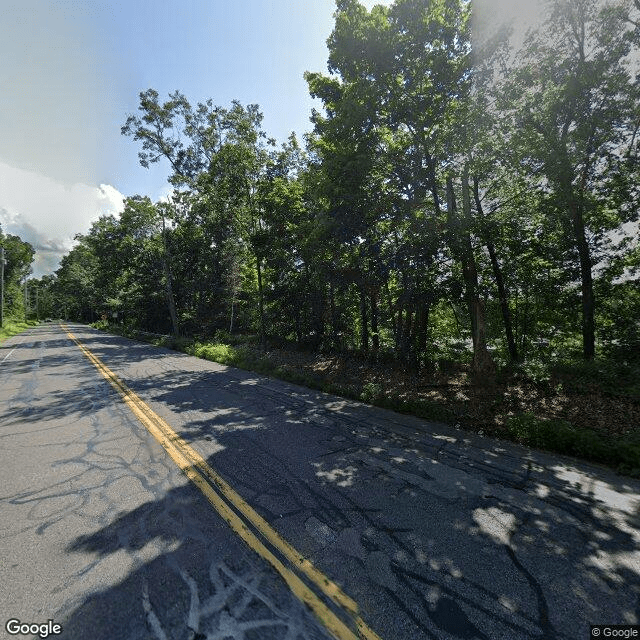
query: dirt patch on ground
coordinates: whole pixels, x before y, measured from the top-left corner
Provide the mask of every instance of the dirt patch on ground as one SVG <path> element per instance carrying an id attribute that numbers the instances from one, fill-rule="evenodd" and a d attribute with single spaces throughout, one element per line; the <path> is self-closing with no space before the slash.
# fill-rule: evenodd
<path id="1" fill-rule="evenodd" d="M 329 382 L 350 390 L 352 395 L 359 396 L 368 390 L 375 394 L 380 393 L 388 397 L 400 397 L 404 402 L 428 401 L 443 407 L 462 426 L 489 434 L 500 435 L 509 416 L 529 412 L 539 418 L 566 420 L 576 427 L 592 429 L 611 437 L 624 435 L 640 427 L 640 402 L 634 398 L 612 397 L 591 385 L 578 392 L 566 391 L 562 381 L 553 379 L 539 384 L 517 377 L 501 382 L 473 382 L 464 369 L 450 373 L 422 371 L 415 373 L 394 363 L 376 364 L 357 357 L 342 355 L 327 355 L 281 349 L 270 349 L 267 353 L 254 349 L 255 356 L 266 357 L 273 364 L 313 379 L 319 383 Z M 568 385 L 576 389 L 580 385 Z"/>

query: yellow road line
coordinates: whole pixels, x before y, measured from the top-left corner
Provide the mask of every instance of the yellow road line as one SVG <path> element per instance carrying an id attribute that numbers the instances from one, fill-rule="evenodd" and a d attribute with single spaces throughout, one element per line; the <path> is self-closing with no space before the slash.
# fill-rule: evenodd
<path id="1" fill-rule="evenodd" d="M 339 586 L 329 579 L 285 540 L 254 510 L 241 497 L 218 473 L 133 391 L 110 370 L 63 325 L 61 325 L 84 354 L 119 393 L 125 403 L 147 429 L 158 441 L 190 480 L 195 484 L 231 527 L 250 547 L 264 558 L 278 571 L 294 594 L 311 609 L 324 626 L 339 640 L 382 640 L 358 615 L 358 604 L 341 591 Z M 321 601 L 315 593 L 310 589 L 263 544 L 222 498 L 221 493 L 258 532 L 299 570 L 303 573 L 327 596 L 349 614 L 358 631 L 358 636 Z M 218 494 L 211 483 L 219 490 Z"/>

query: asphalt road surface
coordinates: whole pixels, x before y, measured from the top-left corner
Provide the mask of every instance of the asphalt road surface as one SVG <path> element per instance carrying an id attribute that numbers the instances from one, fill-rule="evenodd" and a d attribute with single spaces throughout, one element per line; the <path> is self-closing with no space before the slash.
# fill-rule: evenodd
<path id="1" fill-rule="evenodd" d="M 588 640 L 591 624 L 640 624 L 640 483 L 595 466 L 469 434 L 461 430 L 400 415 L 104 333 L 84 326 L 47 324 L 6 340 L 0 353 L 0 638 L 37 637 L 10 634 L 5 622 L 61 625 L 57 637 L 73 640 L 306 640 L 332 638 L 515 640 L 535 638 Z"/>

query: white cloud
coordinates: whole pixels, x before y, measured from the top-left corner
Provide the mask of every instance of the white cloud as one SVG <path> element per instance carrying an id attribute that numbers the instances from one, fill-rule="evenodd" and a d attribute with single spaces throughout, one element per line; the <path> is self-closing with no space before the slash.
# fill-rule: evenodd
<path id="1" fill-rule="evenodd" d="M 160 188 L 157 192 L 156 202 L 169 202 L 170 198 L 174 193 L 174 189 L 171 184 L 167 184 Z"/>
<path id="2" fill-rule="evenodd" d="M 37 255 L 33 266 L 34 275 L 39 277 L 56 269 L 62 256 L 72 248 L 74 236 L 79 233 L 86 233 L 92 224 L 100 215 L 119 214 L 123 208 L 123 195 L 111 185 L 102 184 L 98 186 L 78 183 L 69 186 L 33 172 L 15 168 L 0 162 L 0 224 L 4 232 L 17 235 L 34 246 Z"/>
<path id="3" fill-rule="evenodd" d="M 100 184 L 98 188 L 98 195 L 99 201 L 104 208 L 104 211 L 108 214 L 118 215 L 123 211 L 124 205 L 124 196 L 116 188 L 111 185 L 105 184 Z"/>

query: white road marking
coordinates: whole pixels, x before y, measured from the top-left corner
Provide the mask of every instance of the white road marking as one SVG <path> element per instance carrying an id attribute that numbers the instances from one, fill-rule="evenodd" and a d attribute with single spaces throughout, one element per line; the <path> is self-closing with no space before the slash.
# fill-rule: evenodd
<path id="1" fill-rule="evenodd" d="M 7 354 L 5 356 L 0 362 L 3 363 L 15 350 L 24 340 L 26 336 L 24 336 L 16 346 Z"/>

